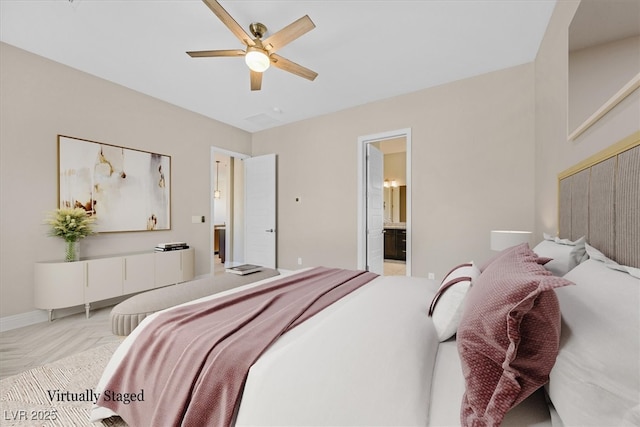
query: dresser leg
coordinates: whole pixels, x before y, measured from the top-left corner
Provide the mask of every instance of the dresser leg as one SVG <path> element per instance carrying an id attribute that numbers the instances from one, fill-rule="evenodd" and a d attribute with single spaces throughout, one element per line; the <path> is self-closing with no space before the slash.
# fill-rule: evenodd
<path id="1" fill-rule="evenodd" d="M 90 303 L 86 303 L 85 306 L 85 310 L 87 320 L 90 316 Z"/>
<path id="2" fill-rule="evenodd" d="M 48 312 L 48 321 L 51 322 L 53 321 L 53 309 L 49 309 Z"/>

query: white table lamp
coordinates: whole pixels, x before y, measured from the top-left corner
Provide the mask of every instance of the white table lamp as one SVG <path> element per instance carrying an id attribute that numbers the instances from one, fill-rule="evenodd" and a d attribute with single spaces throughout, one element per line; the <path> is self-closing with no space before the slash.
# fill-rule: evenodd
<path id="1" fill-rule="evenodd" d="M 529 243 L 530 241 L 531 232 L 525 231 L 497 230 L 492 230 L 491 233 L 490 246 L 493 251 L 501 251 L 507 248 L 518 245 L 522 243 Z"/>

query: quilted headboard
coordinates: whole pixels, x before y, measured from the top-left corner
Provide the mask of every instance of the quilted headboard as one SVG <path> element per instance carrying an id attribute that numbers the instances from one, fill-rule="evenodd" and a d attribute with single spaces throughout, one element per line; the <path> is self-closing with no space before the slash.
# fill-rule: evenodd
<path id="1" fill-rule="evenodd" d="M 608 257 L 624 265 L 640 268 L 640 130 L 602 152 L 559 174 L 559 237 L 574 240 L 586 235 L 587 242 L 597 248 Z"/>

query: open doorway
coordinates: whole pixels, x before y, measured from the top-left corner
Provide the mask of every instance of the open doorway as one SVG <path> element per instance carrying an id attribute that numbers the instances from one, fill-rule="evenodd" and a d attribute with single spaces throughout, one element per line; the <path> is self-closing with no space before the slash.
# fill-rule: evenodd
<path id="1" fill-rule="evenodd" d="M 411 275 L 411 133 L 409 128 L 379 134 L 363 136 L 358 139 L 358 174 L 359 178 L 358 193 L 358 268 L 385 275 Z"/>
<path id="2" fill-rule="evenodd" d="M 211 147 L 211 224 L 210 228 L 211 254 L 210 274 L 225 273 L 225 268 L 245 263 L 255 264 L 270 268 L 276 268 L 276 154 L 270 154 L 252 157 L 252 156 Z"/>
<path id="3" fill-rule="evenodd" d="M 406 229 L 407 207 L 406 201 L 407 193 L 406 164 L 406 137 L 401 137 L 384 140 L 376 143 L 383 155 L 383 211 L 384 215 L 383 238 L 384 243 L 383 254 L 383 275 L 406 275 L 407 247 Z"/>
<path id="4" fill-rule="evenodd" d="M 210 259 L 211 265 L 210 270 L 211 274 L 224 273 L 225 266 L 233 265 L 237 261 L 242 261 L 244 257 L 244 169 L 243 160 L 251 156 L 218 148 L 211 147 L 211 187 L 210 228 L 211 254 Z"/>

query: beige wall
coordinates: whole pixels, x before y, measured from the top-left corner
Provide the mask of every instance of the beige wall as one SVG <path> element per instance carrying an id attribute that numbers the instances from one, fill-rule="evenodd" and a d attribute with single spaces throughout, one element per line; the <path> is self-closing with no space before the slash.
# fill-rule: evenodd
<path id="1" fill-rule="evenodd" d="M 355 268 L 357 261 L 357 137 L 405 128 L 412 128 L 412 250 L 413 274 L 421 277 L 433 272 L 440 278 L 454 265 L 471 259 L 482 261 L 490 256 L 489 231 L 496 228 L 533 230 L 534 154 L 534 105 L 533 64 L 527 64 L 331 114 L 253 134 L 253 154 L 278 153 L 278 266 L 285 268 L 298 268 L 297 257 L 303 258 L 303 266 L 328 265 Z M 295 197 L 302 197 L 302 203 L 295 203 Z"/>
<path id="2" fill-rule="evenodd" d="M 536 99 L 535 122 L 535 144 L 536 186 L 535 197 L 536 241 L 542 240 L 542 232 L 556 234 L 558 225 L 557 216 L 557 175 L 566 169 L 640 129 L 640 91 L 636 90 L 574 141 L 567 141 L 568 69 L 568 29 L 580 1 L 562 1 L 557 3 L 552 18 L 540 47 L 535 63 L 535 95 Z M 588 50 L 581 53 L 583 63 L 600 61 L 604 52 L 599 48 L 593 48 L 590 56 Z M 599 88 L 594 88 L 591 96 L 598 97 Z M 583 94 L 588 99 L 590 94 Z"/>
<path id="3" fill-rule="evenodd" d="M 196 249 L 196 274 L 209 273 L 210 145 L 249 154 L 251 135 L 243 131 L 15 48 L 2 43 L 0 47 L 0 163 L 1 167 L 0 268 L 0 317 L 33 311 L 33 265 L 35 261 L 62 259 L 63 240 L 48 237 L 43 221 L 47 211 L 57 208 L 57 133 L 132 148 L 160 153 L 172 156 L 172 230 L 166 231 L 110 234 L 90 237 L 82 241 L 82 256 L 90 256 L 150 250 L 160 241 L 185 240 Z M 206 224 L 191 224 L 191 215 L 206 215 Z"/>
<path id="4" fill-rule="evenodd" d="M 568 128 L 571 133 L 588 118 L 604 103 L 608 100 L 635 76 L 640 72 L 640 36 L 635 36 L 571 52 L 569 56 L 569 65 L 568 74 L 569 112 Z"/>

